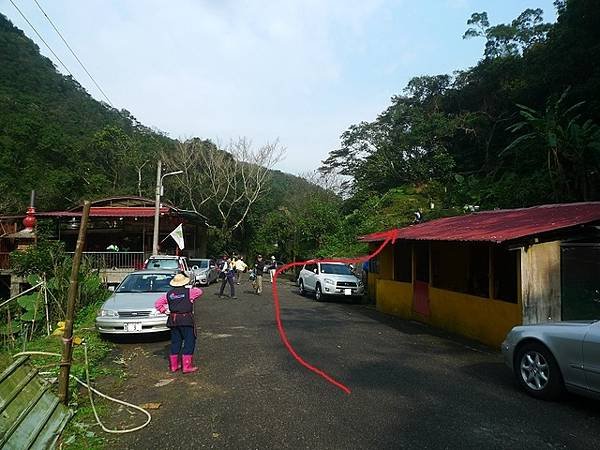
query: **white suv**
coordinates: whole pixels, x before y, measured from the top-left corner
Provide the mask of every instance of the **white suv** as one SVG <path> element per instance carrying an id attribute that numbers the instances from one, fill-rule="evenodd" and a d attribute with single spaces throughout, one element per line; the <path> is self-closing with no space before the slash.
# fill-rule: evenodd
<path id="1" fill-rule="evenodd" d="M 304 265 L 299 275 L 297 283 L 301 294 L 305 296 L 307 292 L 314 292 L 316 301 L 321 301 L 324 296 L 330 296 L 349 297 L 357 299 L 363 296 L 364 292 L 364 287 L 362 281 L 354 275 L 349 266 L 343 263 L 333 262 L 310 261 Z"/>

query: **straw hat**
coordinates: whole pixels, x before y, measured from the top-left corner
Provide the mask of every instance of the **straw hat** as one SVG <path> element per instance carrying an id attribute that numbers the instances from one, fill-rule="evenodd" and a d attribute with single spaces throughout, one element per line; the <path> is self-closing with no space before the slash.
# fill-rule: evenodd
<path id="1" fill-rule="evenodd" d="M 170 285 L 174 287 L 179 287 L 184 286 L 190 283 L 190 278 L 186 277 L 184 274 L 178 273 L 180 274 L 176 274 L 170 282 Z"/>

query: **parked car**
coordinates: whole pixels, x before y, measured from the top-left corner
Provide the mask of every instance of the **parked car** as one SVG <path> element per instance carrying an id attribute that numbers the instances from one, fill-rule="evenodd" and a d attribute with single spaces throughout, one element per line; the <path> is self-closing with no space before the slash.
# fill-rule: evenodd
<path id="1" fill-rule="evenodd" d="M 501 346 L 505 361 L 514 374 L 519 385 L 529 394 L 535 397 L 545 399 L 556 399 L 565 390 L 592 397 L 600 398 L 600 321 L 573 321 L 532 325 L 516 326 L 508 334 Z"/>
<path id="2" fill-rule="evenodd" d="M 144 269 L 150 269 L 154 270 L 158 269 L 171 270 L 184 273 L 188 276 L 192 276 L 192 272 L 189 267 L 186 258 L 182 256 L 168 255 L 151 255 L 144 263 Z"/>
<path id="3" fill-rule="evenodd" d="M 131 272 L 118 286 L 110 297 L 103 305 L 96 318 L 96 329 L 102 334 L 130 334 L 163 332 L 169 330 L 166 326 L 167 316 L 157 311 L 154 307 L 154 302 L 171 288 L 169 283 L 177 272 L 170 270 L 150 270 Z"/>
<path id="4" fill-rule="evenodd" d="M 209 259 L 200 259 L 193 258 L 189 259 L 189 264 L 194 275 L 194 279 L 196 284 L 207 286 L 218 279 L 218 270 L 216 266 L 216 261 Z"/>
<path id="5" fill-rule="evenodd" d="M 309 292 L 314 292 L 315 300 L 320 301 L 326 296 L 348 297 L 356 299 L 363 297 L 364 291 L 364 287 L 362 281 L 354 275 L 349 266 L 343 263 L 312 261 L 304 265 L 300 271 L 297 283 L 301 294 L 305 295 Z"/>

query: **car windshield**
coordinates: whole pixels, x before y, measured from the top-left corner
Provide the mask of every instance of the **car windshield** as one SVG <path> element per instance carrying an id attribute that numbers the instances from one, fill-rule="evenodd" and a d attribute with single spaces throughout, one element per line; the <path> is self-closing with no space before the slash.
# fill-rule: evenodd
<path id="1" fill-rule="evenodd" d="M 118 293 L 131 293 L 154 292 L 166 292 L 171 288 L 169 283 L 174 275 L 172 274 L 151 274 L 132 274 L 126 277 L 116 291 Z"/>
<path id="2" fill-rule="evenodd" d="M 175 259 L 150 259 L 148 264 L 148 268 L 173 269 L 179 269 L 179 264 L 177 260 Z"/>
<path id="3" fill-rule="evenodd" d="M 352 273 L 349 268 L 349 267 L 343 264 L 321 264 L 321 273 L 329 274 L 344 275 L 352 275 Z"/>
<path id="4" fill-rule="evenodd" d="M 209 260 L 199 260 L 191 259 L 190 262 L 191 266 L 194 267 L 196 266 L 201 269 L 208 268 L 209 266 Z"/>

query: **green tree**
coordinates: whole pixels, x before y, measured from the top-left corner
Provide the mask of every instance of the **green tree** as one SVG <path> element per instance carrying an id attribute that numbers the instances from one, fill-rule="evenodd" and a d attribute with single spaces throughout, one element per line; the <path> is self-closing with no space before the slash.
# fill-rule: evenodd
<path id="1" fill-rule="evenodd" d="M 509 24 L 498 24 L 490 27 L 487 12 L 473 13 L 467 24 L 473 26 L 464 33 L 463 39 L 467 39 L 475 37 L 482 37 L 486 38 L 485 52 L 484 54 L 486 58 L 493 58 L 513 56 L 519 55 L 535 44 L 542 43 L 545 39 L 548 32 L 551 28 L 551 24 L 543 22 L 543 9 L 528 9 L 524 11 L 514 20 Z"/>
<path id="2" fill-rule="evenodd" d="M 534 155 L 537 150 L 543 150 L 546 169 L 557 201 L 580 199 L 589 200 L 592 193 L 596 191 L 598 186 L 597 177 L 600 167 L 600 128 L 590 120 L 583 120 L 580 114 L 574 114 L 585 102 L 580 102 L 570 107 L 564 106 L 569 90 L 567 90 L 557 99 L 550 99 L 543 113 L 523 105 L 518 105 L 523 120 L 510 126 L 509 130 L 514 133 L 524 132 L 505 148 L 505 152 L 527 152 Z"/>

